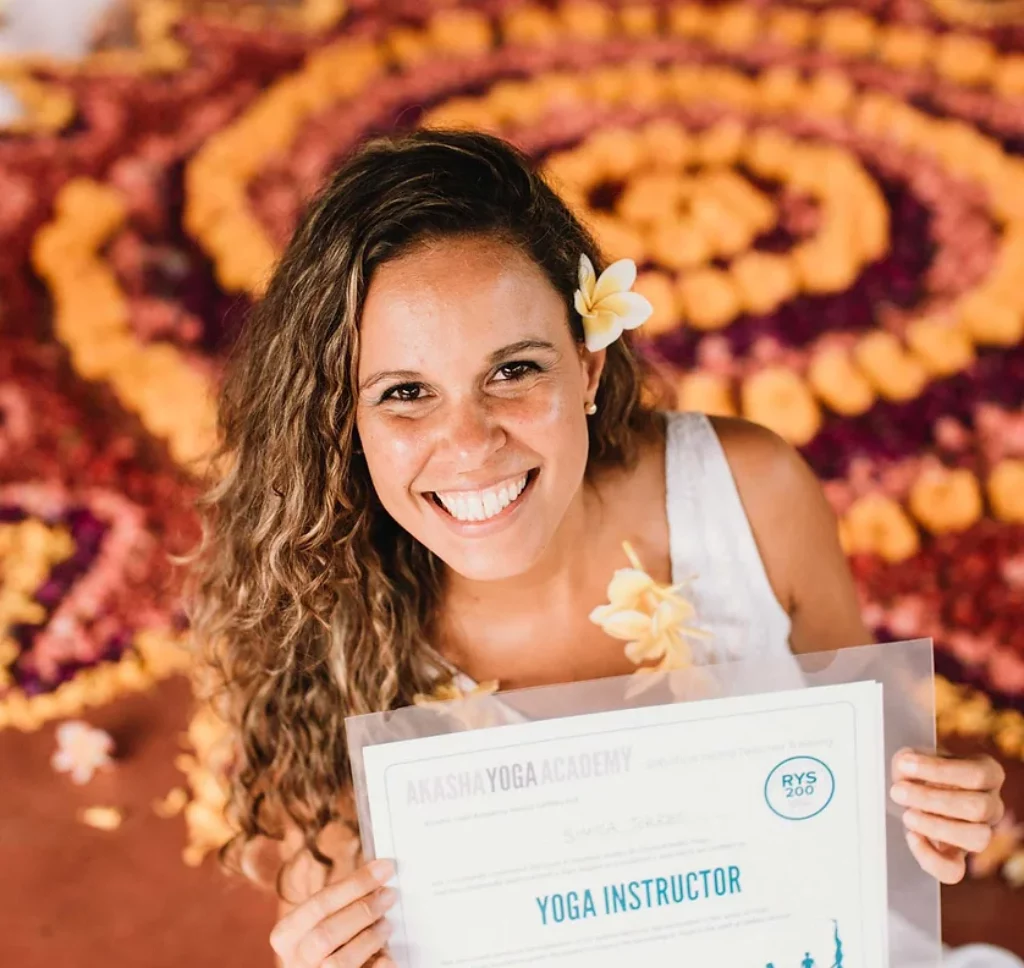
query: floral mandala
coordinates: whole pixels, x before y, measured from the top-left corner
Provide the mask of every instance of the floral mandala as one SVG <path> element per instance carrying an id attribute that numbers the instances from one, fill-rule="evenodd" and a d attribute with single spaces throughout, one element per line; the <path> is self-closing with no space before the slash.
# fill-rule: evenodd
<path id="1" fill-rule="evenodd" d="M 106 47 L 81 63 L 4 59 L 0 74 L 25 104 L 24 118 L 0 136 L 0 283 L 4 329 L 0 378 L 0 727 L 32 729 L 189 667 L 166 552 L 184 549 L 193 536 L 194 469 L 212 443 L 212 392 L 225 351 L 308 198 L 332 167 L 366 137 L 400 124 L 470 126 L 498 132 L 528 151 L 594 231 L 608 259 L 632 258 L 640 268 L 635 287 L 655 308 L 638 333 L 659 377 L 649 394 L 662 406 L 748 416 L 798 445 L 827 486 L 872 626 L 880 637 L 934 637 L 941 674 L 938 708 L 942 731 L 990 738 L 1007 757 L 1024 757 L 1024 292 L 1024 10 L 1013 0 L 852 0 L 848 3 L 530 2 L 335 2 L 307 0 L 274 11 L 140 0 L 131 29 L 133 48 Z M 195 862 L 222 837 L 217 729 L 204 719 L 193 729 L 187 810 Z"/>

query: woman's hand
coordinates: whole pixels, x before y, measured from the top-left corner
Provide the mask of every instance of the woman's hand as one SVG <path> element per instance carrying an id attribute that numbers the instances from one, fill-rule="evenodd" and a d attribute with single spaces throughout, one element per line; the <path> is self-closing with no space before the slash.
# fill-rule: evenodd
<path id="1" fill-rule="evenodd" d="M 395 892 L 384 886 L 394 876 L 394 866 L 390 861 L 378 859 L 362 867 L 346 878 L 323 888 L 280 920 L 271 932 L 270 943 L 284 968 L 359 968 L 372 963 L 378 968 L 394 964 L 387 957 L 378 958 L 390 935 L 390 926 L 381 917 L 394 904 Z"/>
<path id="2" fill-rule="evenodd" d="M 1004 770 L 993 757 L 953 758 L 924 754 L 909 749 L 898 752 L 893 761 L 893 784 L 891 795 L 894 803 L 907 808 L 903 816 L 909 847 L 922 868 L 941 882 L 951 884 L 959 882 L 965 875 L 967 854 L 980 852 L 987 847 L 992 837 L 993 828 L 1002 818 L 1005 808 L 1000 794 L 1005 778 Z"/>

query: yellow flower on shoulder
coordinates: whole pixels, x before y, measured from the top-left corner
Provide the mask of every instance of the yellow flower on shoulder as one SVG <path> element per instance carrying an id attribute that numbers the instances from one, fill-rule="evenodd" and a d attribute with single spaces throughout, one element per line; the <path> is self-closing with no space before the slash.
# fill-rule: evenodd
<path id="1" fill-rule="evenodd" d="M 696 612 L 692 603 L 681 595 L 683 585 L 663 586 L 645 572 L 631 546 L 625 542 L 624 549 L 632 567 L 617 570 L 610 581 L 607 591 L 609 602 L 592 610 L 590 619 L 612 637 L 626 642 L 625 654 L 634 664 L 655 663 L 639 671 L 668 671 L 690 667 L 692 663 L 691 638 L 706 637 L 706 633 L 693 624 Z"/>
<path id="2" fill-rule="evenodd" d="M 585 254 L 581 254 L 579 265 L 579 287 L 575 293 L 575 308 L 582 318 L 587 348 L 593 353 L 604 349 L 617 339 L 623 331 L 641 326 L 653 314 L 653 307 L 645 297 L 631 290 L 637 275 L 636 264 L 630 259 L 622 259 L 613 263 L 598 277 L 591 261 Z"/>

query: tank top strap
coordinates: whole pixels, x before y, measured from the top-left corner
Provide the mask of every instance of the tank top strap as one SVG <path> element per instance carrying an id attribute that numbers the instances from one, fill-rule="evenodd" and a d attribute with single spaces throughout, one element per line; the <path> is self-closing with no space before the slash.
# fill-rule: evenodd
<path id="1" fill-rule="evenodd" d="M 666 496 L 673 578 L 675 583 L 690 580 L 698 611 L 697 621 L 714 631 L 714 654 L 707 659 L 740 659 L 756 654 L 789 652 L 790 619 L 772 588 L 723 447 L 709 418 L 700 412 L 666 413 Z"/>

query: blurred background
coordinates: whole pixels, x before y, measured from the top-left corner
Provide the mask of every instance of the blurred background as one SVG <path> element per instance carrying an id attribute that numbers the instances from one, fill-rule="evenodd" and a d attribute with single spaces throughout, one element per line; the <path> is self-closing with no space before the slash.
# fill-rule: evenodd
<path id="1" fill-rule="evenodd" d="M 656 374 L 649 391 L 665 406 L 742 415 L 771 427 L 799 447 L 823 481 L 838 514 L 869 622 L 881 639 L 932 636 L 936 642 L 938 731 L 946 749 L 991 752 L 1007 766 L 1009 807 L 1024 815 L 1024 10 L 1022 0 L 898 0 L 703 2 L 344 0 L 0 0 L 0 871 L 0 964 L 269 967 L 273 898 L 219 871 L 213 851 L 224 839 L 221 733 L 193 710 L 177 588 L 167 557 L 195 540 L 196 466 L 212 440 L 211 394 L 226 352 L 306 200 L 341 157 L 373 134 L 425 124 L 494 130 L 528 150 L 593 229 L 610 257 L 631 256 L 643 268 L 638 285 L 658 308 L 641 337 Z M 962 885 L 943 891 L 947 942 L 992 942 L 1024 955 L 1024 847 L 1012 815 Z"/>

